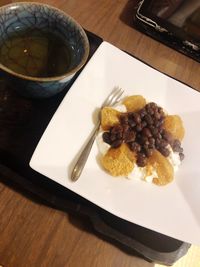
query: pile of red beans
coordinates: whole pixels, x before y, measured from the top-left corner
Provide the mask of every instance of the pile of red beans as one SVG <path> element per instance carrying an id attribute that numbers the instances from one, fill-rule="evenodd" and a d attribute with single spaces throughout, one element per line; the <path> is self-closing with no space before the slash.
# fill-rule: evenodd
<path id="1" fill-rule="evenodd" d="M 174 139 L 170 133 L 164 129 L 163 125 L 165 117 L 164 110 L 155 103 L 152 102 L 145 105 L 146 106 L 137 112 L 131 112 L 125 113 L 120 116 L 120 123 L 112 127 L 111 127 L 109 131 L 103 133 L 103 138 L 104 142 L 108 143 L 113 148 L 117 148 L 123 143 L 127 144 L 131 150 L 135 152 L 137 156 L 137 160 L 136 162 L 138 166 L 143 167 L 147 164 L 147 159 L 152 155 L 154 150 L 157 149 L 163 156 L 168 157 L 170 153 L 168 146 L 169 145 L 171 146 L 174 152 L 178 152 L 181 160 L 184 158 L 183 149 L 179 140 L 178 139 Z"/>

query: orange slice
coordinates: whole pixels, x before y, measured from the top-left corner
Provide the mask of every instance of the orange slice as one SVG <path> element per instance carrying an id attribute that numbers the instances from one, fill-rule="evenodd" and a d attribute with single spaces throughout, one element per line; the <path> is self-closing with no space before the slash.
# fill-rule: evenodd
<path id="1" fill-rule="evenodd" d="M 122 103 L 123 104 L 126 106 L 128 112 L 136 112 L 141 109 L 146 105 L 146 101 L 144 97 L 140 95 L 135 95 L 127 97 L 126 97 Z"/>
<path id="2" fill-rule="evenodd" d="M 134 163 L 136 160 L 135 154 L 130 150 L 126 144 L 122 144 L 119 148 L 110 148 L 107 153 L 103 156 L 101 161 L 104 168 L 113 176 L 127 176 L 134 168 Z"/>
<path id="3" fill-rule="evenodd" d="M 111 127 L 119 123 L 119 115 L 122 114 L 118 111 L 110 107 L 104 107 L 101 111 L 101 125 L 104 131 L 105 130 L 109 130 L 110 128 Z"/>
<path id="4" fill-rule="evenodd" d="M 158 177 L 159 178 L 153 178 L 153 183 L 157 185 L 165 185 L 169 183 L 173 180 L 174 176 L 174 171 L 172 166 L 168 159 L 161 154 L 161 153 L 156 150 L 152 153 L 154 154 L 148 159 L 148 164 L 150 164 L 156 170 Z"/>
<path id="5" fill-rule="evenodd" d="M 164 128 L 172 134 L 174 138 L 181 140 L 182 140 L 185 134 L 185 132 L 182 120 L 179 115 L 167 115 L 164 121 Z"/>

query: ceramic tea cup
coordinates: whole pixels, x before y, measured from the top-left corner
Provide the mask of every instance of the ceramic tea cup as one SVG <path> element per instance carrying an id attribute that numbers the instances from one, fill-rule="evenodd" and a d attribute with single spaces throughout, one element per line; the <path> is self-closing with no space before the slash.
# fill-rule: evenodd
<path id="1" fill-rule="evenodd" d="M 82 28 L 75 20 L 65 13 L 58 9 L 45 4 L 35 3 L 24 2 L 20 3 L 14 3 L 0 8 L 0 70 L 16 90 L 23 96 L 33 98 L 44 98 L 52 96 L 60 92 L 65 88 L 67 84 L 77 72 L 85 63 L 88 57 L 89 51 L 89 43 L 86 34 Z"/>

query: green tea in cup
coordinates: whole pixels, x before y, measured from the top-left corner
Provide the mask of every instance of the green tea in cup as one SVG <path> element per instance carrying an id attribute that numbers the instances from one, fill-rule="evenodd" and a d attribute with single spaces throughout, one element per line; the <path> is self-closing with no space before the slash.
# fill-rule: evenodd
<path id="1" fill-rule="evenodd" d="M 62 11 L 54 7 L 44 4 L 27 2 L 20 2 L 0 7 L 0 70 L 12 87 L 18 91 L 23 96 L 34 98 L 45 98 L 56 94 L 62 91 L 84 64 L 85 64 L 89 54 L 89 44 L 87 36 L 82 27 L 71 17 Z"/>

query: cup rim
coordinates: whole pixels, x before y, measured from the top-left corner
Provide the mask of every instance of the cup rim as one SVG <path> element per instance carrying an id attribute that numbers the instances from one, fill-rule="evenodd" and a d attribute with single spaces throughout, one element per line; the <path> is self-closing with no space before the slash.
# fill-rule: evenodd
<path id="1" fill-rule="evenodd" d="M 85 31 L 81 25 L 72 17 L 66 13 L 62 10 L 58 8 L 44 3 L 32 2 L 16 2 L 10 4 L 4 5 L 0 7 L 0 13 L 2 9 L 7 9 L 13 6 L 28 5 L 46 6 L 46 7 L 54 10 L 60 13 L 71 20 L 78 28 L 79 29 L 82 36 L 83 36 L 85 52 L 79 64 L 68 72 L 65 73 L 61 75 L 59 75 L 52 77 L 44 77 L 30 76 L 22 74 L 21 74 L 10 69 L 1 63 L 0 64 L 0 69 L 16 77 L 31 81 L 42 82 L 50 82 L 62 80 L 76 73 L 86 62 L 88 58 L 89 54 L 89 43 L 88 38 Z"/>

